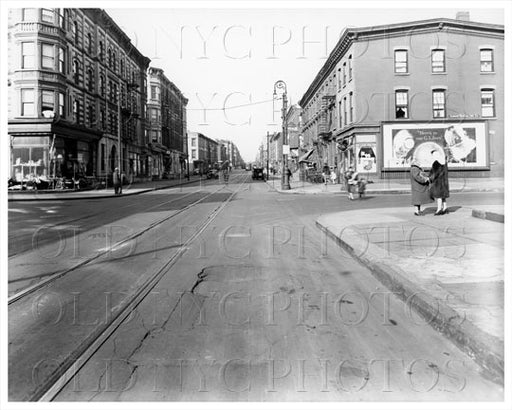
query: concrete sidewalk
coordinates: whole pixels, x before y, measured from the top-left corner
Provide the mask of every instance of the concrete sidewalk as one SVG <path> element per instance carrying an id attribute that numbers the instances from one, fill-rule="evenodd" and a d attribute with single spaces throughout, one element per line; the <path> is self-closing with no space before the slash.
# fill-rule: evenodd
<path id="1" fill-rule="evenodd" d="M 366 266 L 379 281 L 421 316 L 418 321 L 429 324 L 446 336 L 484 368 L 486 373 L 497 382 L 504 383 L 504 224 L 493 221 L 473 217 L 473 211 L 486 214 L 488 207 L 450 207 L 448 215 L 434 216 L 435 207 L 427 208 L 425 216 L 414 216 L 412 207 L 362 210 L 341 212 L 320 216 L 316 222 L 317 226 L 350 254 Z M 492 213 L 503 215 L 503 206 L 492 208 Z"/>
<path id="2" fill-rule="evenodd" d="M 122 195 L 115 195 L 113 186 L 107 189 L 74 191 L 67 190 L 45 191 L 31 190 L 21 191 L 8 191 L 8 201 L 26 201 L 49 200 L 64 200 L 102 198 L 119 197 L 139 194 L 152 191 L 181 186 L 196 182 L 209 181 L 205 177 L 201 178 L 198 176 L 191 176 L 189 180 L 185 179 L 161 180 L 135 183 L 128 185 L 124 185 Z"/>
<path id="3" fill-rule="evenodd" d="M 313 183 L 300 181 L 294 176 L 290 182 L 291 190 L 281 190 L 281 179 L 279 175 L 269 177 L 266 183 L 278 192 L 285 194 L 346 194 L 346 189 L 345 184 L 335 184 L 329 183 L 326 185 L 322 183 Z M 450 178 L 450 192 L 504 192 L 504 178 Z M 403 194 L 410 193 L 410 181 L 407 173 L 407 178 L 401 179 L 391 179 L 385 180 L 379 179 L 374 179 L 372 183 L 367 184 L 366 191 L 366 195 L 383 194 Z"/>

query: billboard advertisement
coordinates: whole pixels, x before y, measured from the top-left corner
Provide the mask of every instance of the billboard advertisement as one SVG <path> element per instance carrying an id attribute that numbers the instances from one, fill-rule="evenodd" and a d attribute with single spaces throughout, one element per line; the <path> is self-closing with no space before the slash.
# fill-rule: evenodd
<path id="1" fill-rule="evenodd" d="M 433 161 L 432 155 L 435 150 L 445 155 L 450 168 L 458 169 L 485 168 L 489 166 L 488 161 L 486 126 L 484 122 L 470 122 L 466 123 L 398 123 L 382 125 L 383 143 L 383 165 L 385 169 L 409 168 L 411 162 L 414 158 L 424 167 L 430 167 Z"/>

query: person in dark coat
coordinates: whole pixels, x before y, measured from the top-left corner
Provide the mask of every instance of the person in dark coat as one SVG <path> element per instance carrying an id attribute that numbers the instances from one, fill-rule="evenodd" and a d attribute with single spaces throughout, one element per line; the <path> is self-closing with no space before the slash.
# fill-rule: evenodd
<path id="1" fill-rule="evenodd" d="M 410 170 L 411 190 L 412 197 L 411 202 L 415 209 L 414 214 L 418 216 L 422 215 L 421 205 L 428 203 L 433 202 L 432 198 L 429 191 L 429 184 L 430 180 L 428 175 L 425 173 L 420 164 L 417 160 L 413 159 Z"/>
<path id="2" fill-rule="evenodd" d="M 119 171 L 119 168 L 115 168 L 113 175 L 113 182 L 115 194 L 118 195 L 122 194 L 122 182 L 121 175 Z"/>
<path id="3" fill-rule="evenodd" d="M 436 216 L 448 213 L 446 200 L 449 196 L 449 190 L 448 171 L 445 156 L 438 151 L 435 150 L 431 152 L 434 160 L 431 169 L 429 177 L 431 184 L 430 189 L 430 193 L 437 203 L 437 209 L 434 215 Z"/>

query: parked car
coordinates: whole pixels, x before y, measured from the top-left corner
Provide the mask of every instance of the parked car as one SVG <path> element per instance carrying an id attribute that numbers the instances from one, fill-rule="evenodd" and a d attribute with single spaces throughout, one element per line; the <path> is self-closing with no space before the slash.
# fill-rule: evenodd
<path id="1" fill-rule="evenodd" d="M 263 168 L 253 168 L 252 179 L 259 179 L 264 180 L 264 175 Z"/>
<path id="2" fill-rule="evenodd" d="M 214 169 L 210 169 L 207 173 L 207 179 L 218 179 L 219 177 L 218 170 Z"/>

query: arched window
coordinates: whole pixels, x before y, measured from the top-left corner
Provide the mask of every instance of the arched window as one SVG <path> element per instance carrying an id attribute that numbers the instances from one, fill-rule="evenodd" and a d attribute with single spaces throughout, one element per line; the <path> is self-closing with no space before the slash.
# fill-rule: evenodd
<path id="1" fill-rule="evenodd" d="M 78 23 L 79 22 L 75 21 L 73 23 L 73 31 L 74 41 L 77 46 L 79 42 L 79 36 Z"/>

